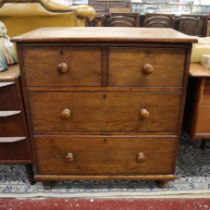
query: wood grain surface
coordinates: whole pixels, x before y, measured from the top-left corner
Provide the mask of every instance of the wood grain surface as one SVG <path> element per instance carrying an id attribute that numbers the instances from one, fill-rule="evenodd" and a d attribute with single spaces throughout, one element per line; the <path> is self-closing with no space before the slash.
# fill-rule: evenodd
<path id="1" fill-rule="evenodd" d="M 103 92 L 59 92 L 53 91 L 55 92 L 41 92 L 37 93 L 35 92 L 30 93 L 30 102 L 33 124 L 33 130 L 38 133 L 53 132 L 69 133 L 74 132 L 92 132 L 96 131 L 107 132 L 117 131 L 120 132 L 124 131 L 125 132 L 153 132 L 158 131 L 176 133 L 177 131 L 178 115 L 180 107 L 180 95 L 155 92 L 154 94 L 145 92 L 140 93 L 136 92 L 109 92 L 111 93 Z M 62 120 L 61 114 L 64 109 L 71 109 L 71 117 L 67 120 Z M 142 109 L 147 109 L 150 114 L 150 118 L 146 119 L 141 118 L 140 113 Z"/>
<path id="2" fill-rule="evenodd" d="M 97 137 L 92 136 L 88 137 L 60 136 L 35 136 L 35 143 L 37 156 L 38 172 L 40 174 L 49 174 L 64 175 L 68 174 L 87 175 L 110 175 L 114 174 L 123 175 L 141 174 L 142 175 L 169 174 L 173 173 L 173 158 L 175 154 L 175 146 L 176 142 L 175 139 L 167 138 L 150 138 L 114 137 L 109 138 Z M 145 162 L 138 163 L 137 156 L 140 151 L 145 154 Z M 71 163 L 66 159 L 66 155 L 70 152 L 74 154 L 74 159 Z"/>
<path id="3" fill-rule="evenodd" d="M 201 77 L 199 78 L 206 77 L 210 77 L 210 69 L 208 69 L 203 66 L 199 63 L 191 63 L 189 73 L 190 76 L 195 77 Z"/>
<path id="4" fill-rule="evenodd" d="M 12 41 L 19 42 L 25 42 L 23 43 L 32 42 L 73 42 L 77 41 L 82 42 L 94 42 L 98 41 L 107 42 L 141 42 L 146 43 L 144 42 L 161 43 L 190 43 L 197 42 L 197 39 L 179 32 L 173 29 L 165 28 L 129 28 L 129 31 L 127 28 L 115 27 L 89 27 L 85 28 L 81 27 L 77 27 L 65 28 L 60 27 L 56 28 L 41 28 L 16 37 L 12 39 Z"/>
<path id="5" fill-rule="evenodd" d="M 109 86 L 141 86 L 145 87 L 149 86 L 158 87 L 166 87 L 164 86 L 172 87 L 176 87 L 183 86 L 184 60 L 185 62 L 185 51 L 182 49 L 172 49 L 150 48 L 121 48 L 118 47 L 109 49 Z M 153 71 L 150 73 L 145 72 L 144 69 L 146 64 L 152 65 Z"/>
<path id="6" fill-rule="evenodd" d="M 100 48 L 88 48 L 82 47 L 74 48 L 56 47 L 53 48 L 37 48 L 35 49 L 31 48 L 24 50 L 24 57 L 25 63 L 24 67 L 27 71 L 26 72 L 27 82 L 29 86 L 101 86 L 102 70 L 102 57 Z M 59 72 L 58 65 L 64 63 L 68 66 L 65 72 Z"/>

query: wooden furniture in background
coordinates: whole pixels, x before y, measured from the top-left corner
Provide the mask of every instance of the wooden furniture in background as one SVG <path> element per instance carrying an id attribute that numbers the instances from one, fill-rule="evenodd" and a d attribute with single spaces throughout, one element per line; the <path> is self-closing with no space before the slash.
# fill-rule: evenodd
<path id="1" fill-rule="evenodd" d="M 210 69 L 207 69 L 200 64 L 198 63 L 192 63 L 190 67 L 190 79 L 188 91 L 188 98 L 186 106 L 185 127 L 188 131 L 190 135 L 193 140 L 210 140 L 210 85 Z"/>
<path id="2" fill-rule="evenodd" d="M 195 36 L 204 37 L 208 35 L 208 16 L 206 15 L 185 15 L 177 16 L 173 14 L 147 13 L 149 14 L 139 14 L 139 22 L 138 20 L 139 27 L 154 27 L 169 28 L 173 28 L 186 34 Z M 122 24 L 122 26 L 125 25 L 124 20 L 128 19 L 129 16 L 132 16 L 132 14 L 137 14 L 130 11 L 131 9 L 128 4 L 128 7 L 116 8 L 109 8 L 102 12 L 98 13 L 96 19 L 92 22 L 92 26 L 109 26 L 111 25 L 107 23 L 107 19 L 111 18 L 111 17 L 114 13 L 118 13 L 121 14 L 118 19 L 118 23 L 117 26 Z M 130 23 L 126 25 L 132 25 Z M 95 7 L 95 8 L 97 12 L 97 8 Z M 94 7 L 94 3 L 92 6 Z"/>
<path id="3" fill-rule="evenodd" d="M 180 17 L 176 18 L 177 26 L 177 30 L 182 32 L 186 34 L 196 36 L 203 37 L 207 36 L 208 30 L 208 16 L 202 15 L 181 15 Z"/>
<path id="4" fill-rule="evenodd" d="M 105 26 L 116 27 L 139 27 L 139 14 L 137 13 L 111 13 L 105 20 Z"/>
<path id="5" fill-rule="evenodd" d="M 10 66 L 8 70 L 0 73 L 0 164 L 25 164 L 27 169 L 30 180 L 32 182 L 32 172 L 31 163 L 32 165 L 31 156 L 30 142 L 27 129 L 27 125 L 25 117 L 25 113 L 24 109 L 23 100 L 20 82 L 20 73 L 18 65 Z"/>
<path id="6" fill-rule="evenodd" d="M 36 171 L 35 180 L 85 179 L 137 179 L 163 181 L 174 179 L 176 157 L 180 134 L 187 82 L 189 61 L 192 43 L 197 40 L 170 29 L 134 28 L 101 28 L 56 28 L 40 29 L 14 39 L 17 44 L 22 74 L 22 81 L 24 92 L 24 98 L 30 129 L 30 133 L 33 140 L 34 156 Z M 155 34 L 159 35 L 158 40 Z"/>
<path id="7" fill-rule="evenodd" d="M 144 18 L 143 27 L 149 27 L 166 28 L 173 28 L 175 23 L 175 15 L 156 14 L 146 14 Z"/>

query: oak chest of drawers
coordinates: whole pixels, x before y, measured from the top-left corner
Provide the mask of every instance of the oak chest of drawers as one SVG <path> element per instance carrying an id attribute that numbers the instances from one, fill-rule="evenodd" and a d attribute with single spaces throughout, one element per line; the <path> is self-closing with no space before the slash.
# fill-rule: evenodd
<path id="1" fill-rule="evenodd" d="M 186 88 L 191 46 L 194 39 L 170 29 L 106 28 L 46 28 L 34 31 L 15 38 L 18 48 L 23 79 L 24 95 L 33 143 L 34 163 L 36 167 L 35 180 L 82 179 L 139 179 L 170 180 L 174 178 L 176 155 L 179 142 Z"/>

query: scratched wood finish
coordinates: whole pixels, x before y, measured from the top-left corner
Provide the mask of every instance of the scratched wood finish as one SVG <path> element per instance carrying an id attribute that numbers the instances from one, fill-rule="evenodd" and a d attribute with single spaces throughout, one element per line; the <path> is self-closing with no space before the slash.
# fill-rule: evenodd
<path id="1" fill-rule="evenodd" d="M 34 131 L 42 134 L 47 131 L 54 132 L 62 132 L 66 133 L 77 132 L 92 132 L 96 131 L 109 132 L 113 131 L 138 132 L 144 131 L 149 132 L 154 131 L 170 132 L 175 135 L 177 131 L 178 114 L 180 107 L 180 95 L 163 93 L 156 92 L 152 94 L 145 92 L 140 93 L 136 92 L 81 92 L 77 93 L 73 92 L 55 92 L 30 93 L 30 105 L 32 114 L 33 126 Z M 71 116 L 65 120 L 61 118 L 61 112 L 65 109 L 69 109 L 71 112 Z M 150 116 L 147 120 L 141 114 L 141 109 L 145 109 L 149 112 Z"/>
<path id="2" fill-rule="evenodd" d="M 141 138 L 125 137 L 111 137 L 105 138 L 92 136 L 88 137 L 58 136 L 35 136 L 35 144 L 37 156 L 38 170 L 38 174 L 54 174 L 59 175 L 74 174 L 95 175 L 110 174 L 108 175 L 116 174 L 120 175 L 127 174 L 143 174 L 147 175 L 152 174 L 152 175 L 161 174 L 171 174 L 174 170 L 172 166 L 174 161 L 173 158 L 175 154 L 175 147 L 176 141 L 172 138 L 150 138 L 146 137 Z M 138 159 L 138 153 L 142 152 L 145 157 L 143 161 L 139 162 Z M 73 156 L 73 160 L 69 161 L 67 157 L 70 152 Z"/>
<path id="3" fill-rule="evenodd" d="M 101 62 L 102 57 L 100 48 L 95 49 L 93 48 L 70 48 L 60 47 L 58 48 L 44 48 L 28 49 L 24 51 L 25 68 L 27 69 L 26 75 L 28 84 L 30 86 L 101 86 L 101 73 L 102 69 Z M 66 72 L 62 72 L 58 65 L 62 63 L 65 63 L 67 66 Z"/>
<path id="4" fill-rule="evenodd" d="M 20 60 L 25 104 L 33 146 L 35 165 L 38 173 L 34 176 L 38 180 L 81 179 L 142 179 L 165 180 L 174 179 L 176 157 L 181 130 L 181 126 L 186 90 L 191 48 L 192 43 L 195 39 L 170 29 L 120 28 L 91 28 L 51 28 L 39 29 L 13 39 L 17 44 Z M 63 79 L 54 70 L 61 61 L 60 69 Z M 73 52 L 80 52 L 75 56 L 71 56 Z M 68 73 L 66 63 L 71 66 Z M 59 52 L 63 49 L 63 56 Z M 71 69 L 74 73 L 71 78 Z"/>
<path id="5" fill-rule="evenodd" d="M 109 85 L 112 86 L 150 86 L 161 87 L 168 86 L 177 87 L 183 85 L 183 79 L 185 55 L 185 51 L 182 49 L 164 49 L 154 48 L 150 49 L 134 48 L 111 48 L 109 56 L 109 72 L 110 78 Z M 144 65 L 147 64 L 152 65 L 153 68 L 153 72 L 145 72 Z"/>

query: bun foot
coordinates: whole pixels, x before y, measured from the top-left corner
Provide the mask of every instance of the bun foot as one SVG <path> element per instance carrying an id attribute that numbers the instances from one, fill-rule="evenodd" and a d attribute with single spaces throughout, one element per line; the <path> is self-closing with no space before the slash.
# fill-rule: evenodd
<path id="1" fill-rule="evenodd" d="M 157 186 L 160 188 L 168 188 L 169 186 L 169 182 L 167 181 L 156 181 Z"/>
<path id="2" fill-rule="evenodd" d="M 33 169 L 31 164 L 26 164 L 25 166 L 29 181 L 31 185 L 34 185 L 36 183 L 33 176 L 34 176 Z"/>
<path id="3" fill-rule="evenodd" d="M 44 189 L 49 190 L 53 188 L 55 186 L 56 182 L 57 181 L 42 181 L 42 182 Z"/>

